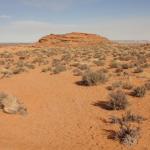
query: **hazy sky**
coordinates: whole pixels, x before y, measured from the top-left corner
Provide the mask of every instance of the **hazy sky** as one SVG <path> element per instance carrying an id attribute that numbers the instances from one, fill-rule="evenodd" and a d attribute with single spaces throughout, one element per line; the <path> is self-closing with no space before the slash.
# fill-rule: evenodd
<path id="1" fill-rule="evenodd" d="M 150 40 L 150 0 L 0 0 L 0 42 L 30 42 L 37 41 L 41 36 L 46 35 L 52 33 L 63 33 L 76 31 L 81 32 L 96 33 L 105 36 L 110 39 L 117 40 Z"/>

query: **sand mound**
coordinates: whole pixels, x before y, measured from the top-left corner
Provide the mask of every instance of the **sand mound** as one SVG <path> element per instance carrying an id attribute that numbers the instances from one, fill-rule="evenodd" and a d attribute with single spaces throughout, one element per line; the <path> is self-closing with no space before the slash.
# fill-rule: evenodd
<path id="1" fill-rule="evenodd" d="M 109 43 L 110 41 L 108 39 L 95 34 L 80 33 L 74 32 L 72 33 L 65 34 L 59 35 L 57 35 L 51 34 L 44 37 L 39 40 L 38 43 L 36 43 L 37 46 L 41 46 L 56 47 L 67 47 L 65 46 L 71 47 L 75 47 L 89 45 L 95 45 L 101 43 Z"/>

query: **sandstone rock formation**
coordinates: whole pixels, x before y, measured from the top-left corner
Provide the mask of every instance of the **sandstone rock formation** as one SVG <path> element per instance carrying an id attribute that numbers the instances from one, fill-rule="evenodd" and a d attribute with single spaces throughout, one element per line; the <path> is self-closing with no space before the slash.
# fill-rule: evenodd
<path id="1" fill-rule="evenodd" d="M 108 39 L 95 34 L 80 33 L 74 32 L 72 33 L 65 34 L 59 35 L 57 35 L 51 34 L 44 37 L 39 40 L 38 43 L 36 43 L 37 46 L 41 46 L 56 47 L 74 47 L 90 45 L 94 45 L 102 43 L 110 43 L 110 41 Z"/>

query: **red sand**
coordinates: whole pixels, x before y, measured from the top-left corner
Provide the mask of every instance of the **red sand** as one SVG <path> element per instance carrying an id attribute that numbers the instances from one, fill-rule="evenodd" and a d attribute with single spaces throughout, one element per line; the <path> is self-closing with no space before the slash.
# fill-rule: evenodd
<path id="1" fill-rule="evenodd" d="M 28 116 L 8 115 L 0 112 L 1 118 L 1 122 L 0 126 L 1 130 L 0 139 L 0 149 L 7 150 L 37 150 L 35 149 L 44 150 L 71 150 L 97 150 L 101 149 L 108 150 L 119 150 L 123 149 L 124 150 L 129 149 L 121 145 L 117 142 L 107 139 L 107 132 L 103 131 L 106 129 L 111 131 L 113 127 L 104 123 L 100 118 L 106 118 L 110 115 L 119 113 L 104 110 L 98 107 L 91 105 L 95 102 L 99 100 L 106 100 L 107 96 L 107 92 L 101 86 L 93 87 L 82 87 L 75 84 L 80 78 L 72 76 L 72 74 L 68 72 L 63 73 L 59 75 L 55 75 L 51 76 L 47 74 L 43 74 L 38 71 L 34 70 L 33 72 L 27 73 L 22 74 L 11 78 L 4 79 L 0 81 L 0 90 L 9 93 L 16 95 L 25 103 L 28 109 Z M 148 150 L 149 144 L 150 134 L 147 134 L 150 129 L 150 125 L 149 121 L 144 123 L 143 122 L 142 138 L 139 144 L 132 148 L 132 150 Z M 149 99 L 147 98 L 143 101 L 141 100 L 134 105 L 132 105 L 132 110 L 138 112 L 148 118 L 150 117 L 149 109 L 150 107 Z"/>
<path id="2" fill-rule="evenodd" d="M 28 110 L 28 114 L 26 116 L 14 115 L 10 115 L 0 112 L 1 121 L 0 126 L 1 131 L 0 136 L 0 150 L 126 150 L 130 149 L 135 150 L 150 150 L 149 142 L 150 138 L 150 108 L 149 93 L 142 99 L 138 99 L 129 97 L 130 103 L 129 109 L 149 119 L 142 123 L 141 138 L 138 144 L 130 148 L 126 146 L 119 144 L 119 142 L 107 138 L 108 132 L 106 132 L 117 128 L 115 126 L 103 122 L 103 119 L 108 119 L 109 116 L 121 114 L 125 111 L 109 111 L 93 105 L 96 101 L 106 101 L 107 99 L 108 92 L 105 85 L 90 87 L 85 87 L 74 84 L 78 81 L 80 81 L 80 77 L 73 76 L 71 72 L 65 72 L 58 75 L 51 75 L 44 73 L 42 73 L 37 69 L 31 71 L 0 80 L 0 90 L 18 97 L 24 103 Z M 18 47 L 12 46 L 0 48 L 1 51 L 8 50 L 13 50 L 15 51 L 23 49 L 31 49 L 35 46 L 20 46 Z M 65 40 L 70 37 L 76 39 L 76 33 L 65 35 Z M 109 41 L 106 39 L 100 38 L 96 36 L 96 42 L 105 41 Z M 39 44 L 53 46 L 51 43 L 45 44 L 43 40 Z M 76 40 L 70 43 L 76 46 Z M 60 42 L 54 46 L 59 46 L 63 43 Z M 50 35 L 50 38 L 54 38 L 54 35 Z M 92 42 L 90 38 L 88 42 Z M 83 36 L 88 36 L 80 34 Z M 61 37 L 58 41 L 63 37 Z"/>

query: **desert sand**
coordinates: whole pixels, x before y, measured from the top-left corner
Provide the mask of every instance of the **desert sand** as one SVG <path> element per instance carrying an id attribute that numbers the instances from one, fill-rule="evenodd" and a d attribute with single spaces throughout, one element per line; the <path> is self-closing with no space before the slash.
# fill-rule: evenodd
<path id="1" fill-rule="evenodd" d="M 128 74 L 130 79 L 124 79 L 124 75 L 117 76 L 115 72 L 114 68 L 110 68 L 109 64 L 113 58 L 113 54 L 123 52 L 123 50 L 128 52 L 131 50 L 142 51 L 141 56 L 145 52 L 147 63 L 150 63 L 149 55 L 150 45 L 123 46 L 112 42 L 105 38 L 99 37 L 92 35 L 93 40 L 90 39 L 92 36 L 87 34 L 85 38 L 82 37 L 83 35 L 79 33 L 69 34 L 69 44 L 64 44 L 64 42 L 55 36 L 56 40 L 55 42 L 51 40 L 51 37 L 47 36 L 47 40 L 45 45 L 45 40 L 41 40 L 35 44 L 18 46 L 0 46 L 1 61 L 4 60 L 4 63 L 0 63 L 2 68 L 8 71 L 1 71 L 0 87 L 0 91 L 16 96 L 27 108 L 27 115 L 11 114 L 7 114 L 2 111 L 0 112 L 1 120 L 0 127 L 1 131 L 0 138 L 0 149 L 3 150 L 115 150 L 125 150 L 129 149 L 136 150 L 149 150 L 150 130 L 150 104 L 149 100 L 150 94 L 148 90 L 144 96 L 145 97 L 135 97 L 128 95 L 129 91 L 125 90 L 128 100 L 130 104 L 126 110 L 108 110 L 96 105 L 97 102 L 102 101 L 107 102 L 110 91 L 108 91 L 107 86 L 109 86 L 113 83 L 119 81 L 125 81 L 129 80 L 134 86 L 140 86 L 146 83 L 150 78 L 150 71 L 149 67 L 144 68 L 144 71 L 136 74 L 132 72 L 132 68 L 126 69 L 125 70 Z M 143 116 L 146 120 L 136 125 L 140 127 L 140 137 L 137 144 L 130 146 L 122 144 L 117 140 L 108 139 L 108 135 L 113 131 L 117 131 L 120 127 L 116 124 L 112 124 L 106 121 L 111 115 L 120 116 L 128 110 L 131 110 L 132 112 Z M 82 75 L 74 75 L 75 64 L 74 63 L 88 64 L 87 65 L 94 70 L 107 68 L 110 77 L 106 83 L 93 86 L 85 86 L 77 84 L 78 82 L 82 80 Z M 43 70 L 48 66 L 52 66 L 54 59 L 59 59 L 66 66 L 65 70 L 59 73 L 53 73 L 54 70 Z M 22 71 L 14 70 L 18 61 L 25 62 L 34 64 L 34 68 L 27 67 Z M 105 55 L 104 64 L 99 66 L 92 63 L 95 59 L 92 53 L 95 55 L 100 57 Z M 81 72 L 86 71 L 83 66 L 78 68 L 80 68 Z M 35 62 L 35 56 L 42 58 L 42 62 L 37 58 Z M 61 59 L 64 55 L 72 58 L 66 58 Z M 132 58 L 129 59 L 129 64 L 132 64 Z M 2 55 L 7 51 L 10 55 Z M 17 52 L 23 52 L 23 54 L 16 55 Z M 70 36 L 75 40 L 70 41 Z M 66 34 L 64 39 L 64 35 L 62 40 L 66 40 Z M 54 39 L 54 34 L 50 36 Z M 80 41 L 76 40 L 76 35 Z M 122 61 L 124 63 L 128 63 L 128 61 Z M 20 67 L 24 68 L 25 64 Z M 88 39 L 87 41 L 83 40 L 81 39 Z M 44 52 L 40 52 L 44 49 Z M 29 52 L 30 56 L 27 55 Z M 91 55 L 91 57 L 86 57 Z"/>

